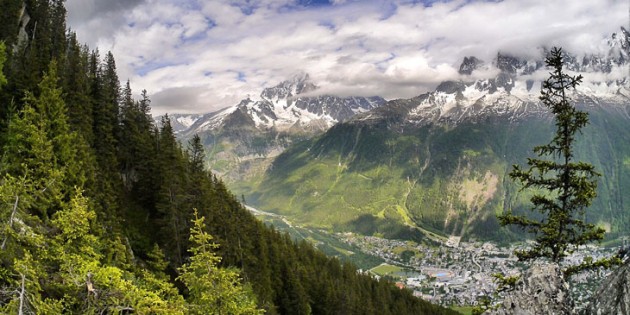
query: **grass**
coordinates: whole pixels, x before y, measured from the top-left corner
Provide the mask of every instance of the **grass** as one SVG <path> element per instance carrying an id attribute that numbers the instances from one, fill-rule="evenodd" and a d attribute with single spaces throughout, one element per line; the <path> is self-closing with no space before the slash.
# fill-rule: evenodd
<path id="1" fill-rule="evenodd" d="M 351 256 L 355 253 L 353 252 L 336 246 L 330 246 L 340 253 L 345 256 Z"/>
<path id="2" fill-rule="evenodd" d="M 343 125 L 332 129 L 321 138 L 303 142 L 278 157 L 273 168 L 262 177 L 251 178 L 248 182 L 230 186 L 237 195 L 243 194 L 259 208 L 286 215 L 297 224 L 329 230 L 359 232 L 361 226 L 356 223 L 366 215 L 376 218 L 380 228 L 367 229 L 373 236 L 377 233 L 390 237 L 384 228 L 386 222 L 414 227 L 420 236 L 442 241 L 449 235 L 501 240 L 508 232 L 499 228 L 495 214 L 503 213 L 505 205 L 517 212 L 529 213 L 529 197 L 535 192 L 529 191 L 519 192 L 517 184 L 506 178 L 513 164 L 526 165 L 525 157 L 532 157 L 532 147 L 548 141 L 552 131 L 546 124 L 538 123 L 515 125 L 508 123 L 462 125 L 447 129 L 436 128 L 430 131 L 410 128 L 403 134 L 377 129 Z M 602 180 L 613 179 L 619 181 L 599 184 L 598 197 L 591 208 L 591 220 L 597 222 L 605 218 L 610 222 L 612 233 L 628 232 L 630 226 L 623 219 L 630 203 L 630 197 L 619 195 L 630 187 L 630 149 L 620 146 L 603 146 L 608 143 L 619 143 L 620 139 L 612 138 L 616 134 L 627 135 L 629 130 L 620 123 L 613 123 L 615 132 L 602 132 L 610 127 L 594 126 L 584 136 L 592 137 L 576 150 L 577 158 L 592 163 L 603 173 Z M 593 116 L 593 125 L 598 124 L 597 116 Z M 609 161 L 617 161 L 613 167 Z"/>
<path id="3" fill-rule="evenodd" d="M 473 306 L 451 306 L 450 309 L 454 310 L 464 315 L 472 315 Z"/>
<path id="4" fill-rule="evenodd" d="M 402 268 L 384 263 L 372 269 L 369 271 L 377 275 L 382 276 L 390 275 L 403 270 Z"/>

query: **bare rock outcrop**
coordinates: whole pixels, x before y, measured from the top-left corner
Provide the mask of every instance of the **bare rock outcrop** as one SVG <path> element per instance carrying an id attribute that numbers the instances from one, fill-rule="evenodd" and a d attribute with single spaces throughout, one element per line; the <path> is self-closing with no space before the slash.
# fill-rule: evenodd
<path id="1" fill-rule="evenodd" d="M 587 310 L 586 314 L 593 315 L 606 315 L 610 314 L 619 315 L 630 315 L 630 259 L 626 259 L 626 261 L 623 265 L 613 272 L 604 280 L 591 299 L 591 302 Z"/>
<path id="2" fill-rule="evenodd" d="M 515 289 L 506 294 L 501 306 L 499 308 L 487 313 L 497 315 L 506 315 L 510 314 L 519 315 L 556 314 L 554 315 L 571 314 L 573 304 L 569 293 L 569 289 L 568 285 L 564 279 L 560 268 L 557 264 L 537 262 L 527 270 L 516 284 Z"/>

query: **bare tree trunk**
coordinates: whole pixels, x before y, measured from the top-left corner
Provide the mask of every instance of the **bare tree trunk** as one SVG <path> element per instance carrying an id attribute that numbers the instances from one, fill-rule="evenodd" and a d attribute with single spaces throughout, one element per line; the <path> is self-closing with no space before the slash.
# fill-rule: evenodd
<path id="1" fill-rule="evenodd" d="M 19 201 L 19 197 L 17 194 L 16 197 L 12 212 L 9 222 L 9 227 L 6 229 L 12 228 L 14 219 Z M 4 237 L 1 247 L 0 245 L 1 250 L 4 250 L 6 245 L 6 242 L 8 238 L 8 235 L 5 235 L 5 239 Z"/>
<path id="2" fill-rule="evenodd" d="M 21 276 L 21 282 L 20 301 L 18 313 L 18 315 L 23 315 L 24 313 L 23 308 L 24 310 L 25 296 L 25 276 L 23 273 Z"/>

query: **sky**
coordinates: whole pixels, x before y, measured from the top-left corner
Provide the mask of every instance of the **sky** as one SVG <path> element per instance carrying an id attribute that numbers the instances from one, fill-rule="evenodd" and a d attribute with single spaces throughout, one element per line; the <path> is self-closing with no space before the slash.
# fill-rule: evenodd
<path id="1" fill-rule="evenodd" d="M 298 74 L 308 73 L 319 88 L 319 93 L 343 96 L 380 96 L 389 99 L 413 97 L 434 89 L 442 81 L 459 79 L 458 70 L 464 56 L 475 56 L 490 64 L 499 52 L 525 57 L 539 55 L 541 47 L 561 46 L 576 54 L 601 53 L 608 38 L 629 23 L 630 0 L 356 0 L 67 0 L 68 26 L 77 33 L 79 40 L 100 51 L 102 57 L 106 51 L 113 51 L 121 81 L 130 80 L 134 93 L 146 88 L 152 101 L 153 113 L 206 113 L 237 104 L 243 98 L 259 96 L 263 88 L 273 86 Z"/>

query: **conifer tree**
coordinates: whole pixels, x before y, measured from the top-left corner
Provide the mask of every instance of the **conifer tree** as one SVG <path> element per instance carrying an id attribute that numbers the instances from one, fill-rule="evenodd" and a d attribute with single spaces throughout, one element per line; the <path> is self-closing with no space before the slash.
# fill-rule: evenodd
<path id="1" fill-rule="evenodd" d="M 2 88 L 7 82 L 6 78 L 3 71 L 6 60 L 6 47 L 4 43 L 5 42 L 0 42 L 0 88 Z"/>
<path id="2" fill-rule="evenodd" d="M 14 44 L 18 35 L 19 29 L 19 21 L 22 5 L 23 7 L 23 0 L 4 0 L 0 2 L 0 21 L 3 21 L 3 26 L 0 30 L 0 40 L 6 43 L 10 48 Z"/>
<path id="3" fill-rule="evenodd" d="M 520 260 L 528 260 L 540 258 L 546 258 L 561 265 L 565 256 L 574 251 L 578 246 L 603 239 L 605 230 L 584 221 L 586 207 L 590 206 L 596 195 L 597 179 L 599 175 L 592 164 L 575 160 L 574 151 L 576 137 L 589 122 L 588 113 L 578 110 L 570 101 L 570 93 L 581 83 L 582 75 L 572 76 L 563 71 L 563 51 L 559 48 L 553 48 L 546 60 L 546 65 L 552 70 L 548 79 L 544 81 L 540 101 L 551 110 L 555 119 L 556 132 L 550 143 L 535 147 L 534 151 L 540 158 L 528 158 L 528 170 L 514 164 L 510 177 L 523 185 L 523 189 L 534 189 L 534 194 L 531 200 L 534 210 L 543 214 L 539 219 L 509 213 L 499 216 L 500 224 L 505 225 L 516 225 L 535 235 L 535 243 L 532 248 L 514 252 Z M 578 266 L 567 267 L 564 271 L 566 277 L 581 269 L 602 266 L 609 266 L 615 259 L 604 259 L 596 262 L 588 261 Z"/>
<path id="4" fill-rule="evenodd" d="M 169 255 L 171 260 L 175 266 L 182 266 L 188 243 L 188 236 L 192 214 L 191 208 L 187 207 L 187 192 L 188 184 L 187 180 L 186 163 L 181 147 L 175 138 L 169 117 L 166 115 L 162 118 L 161 127 L 159 132 L 158 147 L 158 157 L 159 186 L 156 209 L 161 219 L 161 226 L 165 240 L 164 248 Z"/>
<path id="5" fill-rule="evenodd" d="M 24 177 L 32 191 L 34 201 L 32 213 L 39 215 L 45 219 L 60 206 L 64 195 L 59 192 L 66 188 L 83 181 L 82 168 L 76 162 L 77 153 L 74 149 L 74 134 L 69 132 L 65 117 L 65 106 L 60 96 L 61 92 L 56 86 L 56 66 L 52 62 L 50 68 L 39 85 L 40 95 L 36 97 L 29 93 L 26 98 L 26 104 L 23 110 L 11 120 L 8 130 L 1 170 L 5 173 L 19 178 Z"/>
<path id="6" fill-rule="evenodd" d="M 84 197 L 80 189 L 76 189 L 71 200 L 63 210 L 56 213 L 52 223 L 54 233 L 49 245 L 51 254 L 47 265 L 54 267 L 55 274 L 49 275 L 48 282 L 40 280 L 49 286 L 47 291 L 60 294 L 50 298 L 58 298 L 63 301 L 65 310 L 79 314 L 95 314 L 132 312 L 142 314 L 184 314 L 183 300 L 172 284 L 168 283 L 166 278 L 157 277 L 149 272 L 142 272 L 138 275 L 131 274 L 128 268 L 120 268 L 106 261 L 104 248 L 112 242 L 100 237 L 94 233 L 97 215 L 90 207 L 88 198 Z"/>
<path id="7" fill-rule="evenodd" d="M 112 54 L 108 53 L 102 68 L 98 51 L 94 51 L 90 56 L 89 63 L 90 89 L 92 104 L 92 112 L 93 134 L 94 140 L 92 144 L 98 165 L 97 182 L 96 189 L 100 192 L 97 199 L 100 209 L 106 210 L 106 220 L 110 226 L 117 227 L 116 221 L 120 219 L 119 206 L 117 199 L 120 195 L 120 184 L 118 180 L 117 138 L 119 125 L 118 118 L 118 105 L 120 93 L 120 86 L 116 72 L 115 62 Z"/>
<path id="8" fill-rule="evenodd" d="M 155 206 L 159 184 L 158 180 L 159 174 L 156 164 L 156 136 L 152 133 L 154 127 L 153 120 L 149 113 L 150 107 L 150 101 L 145 90 L 141 95 L 142 99 L 136 102 L 133 98 L 129 80 L 123 89 L 120 111 L 120 133 L 118 151 L 118 156 L 123 183 L 129 196 L 137 199 L 140 205 L 147 208 Z"/>
<path id="9" fill-rule="evenodd" d="M 13 102 L 8 100 L 9 98 L 5 96 L 3 89 L 6 84 L 7 86 L 7 79 L 4 74 L 4 70 L 7 59 L 6 46 L 4 42 L 0 41 L 0 97 L 4 97 L 0 101 L 0 147 L 4 146 L 4 132 L 6 129 L 9 118 L 12 114 L 11 109 L 13 106 Z"/>
<path id="10" fill-rule="evenodd" d="M 190 314 L 262 314 L 263 312 L 256 307 L 256 300 L 252 290 L 242 285 L 238 272 L 234 269 L 217 268 L 221 258 L 213 252 L 218 246 L 212 242 L 212 236 L 205 232 L 204 217 L 198 217 L 195 209 L 193 224 L 190 233 L 190 239 L 191 245 L 189 250 L 191 254 L 190 261 L 180 268 L 181 275 L 177 278 L 184 283 L 188 289 L 189 293 L 188 301 Z"/>
<path id="11" fill-rule="evenodd" d="M 80 46 L 75 33 L 69 33 L 67 44 L 68 44 L 65 71 L 61 74 L 63 77 L 63 83 L 64 97 L 68 110 L 68 120 L 73 130 L 77 131 L 89 144 L 93 143 L 92 124 L 92 109 L 90 97 L 90 88 L 88 78 L 88 72 L 89 53 L 86 47 Z"/>
<path id="12" fill-rule="evenodd" d="M 191 140 L 189 140 L 189 149 L 190 169 L 191 173 L 203 173 L 205 170 L 204 165 L 205 155 L 205 151 L 202 143 L 200 138 L 198 134 L 195 134 Z"/>

